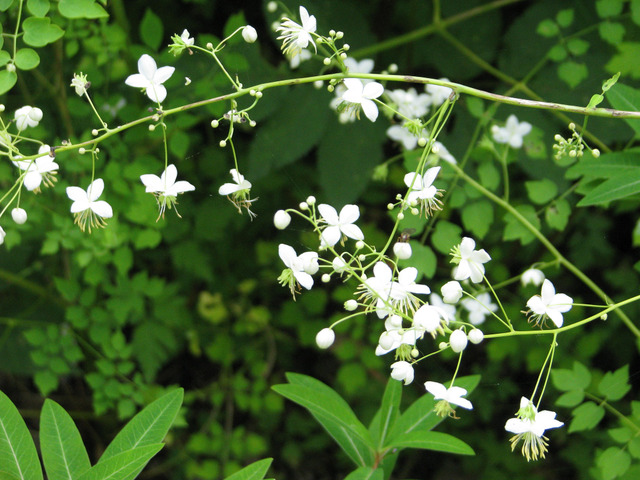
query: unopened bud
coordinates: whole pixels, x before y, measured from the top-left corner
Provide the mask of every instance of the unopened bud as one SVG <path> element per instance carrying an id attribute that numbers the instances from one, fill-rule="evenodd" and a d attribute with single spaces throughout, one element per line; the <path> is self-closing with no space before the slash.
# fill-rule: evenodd
<path id="1" fill-rule="evenodd" d="M 358 308 L 358 304 L 356 300 L 352 299 L 348 299 L 350 300 L 345 301 L 344 306 L 345 310 L 348 311 L 354 311 Z"/>
<path id="2" fill-rule="evenodd" d="M 335 333 L 332 329 L 328 328 L 323 328 L 325 329 L 320 330 L 316 336 L 316 342 L 319 348 L 323 349 L 327 349 L 334 343 L 335 339 Z"/>

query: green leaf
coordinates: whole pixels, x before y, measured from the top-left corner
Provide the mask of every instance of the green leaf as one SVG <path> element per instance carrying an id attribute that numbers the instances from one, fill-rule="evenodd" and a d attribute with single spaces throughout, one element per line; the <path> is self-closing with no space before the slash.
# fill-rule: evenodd
<path id="1" fill-rule="evenodd" d="M 558 12 L 556 16 L 556 20 L 559 26 L 563 28 L 567 28 L 573 23 L 574 17 L 574 9 L 565 9 Z"/>
<path id="2" fill-rule="evenodd" d="M 399 437 L 385 447 L 390 448 L 414 448 L 439 451 L 463 455 L 476 455 L 471 447 L 461 440 L 448 434 L 438 432 L 426 431 L 418 431 L 416 430 Z"/>
<path id="3" fill-rule="evenodd" d="M 607 372 L 599 383 L 598 388 L 599 393 L 603 395 L 608 401 L 615 401 L 621 399 L 630 391 L 631 387 L 628 382 L 629 378 L 629 372 L 628 374 L 629 366 L 625 365 L 614 372 Z"/>
<path id="4" fill-rule="evenodd" d="M 462 236 L 462 229 L 456 224 L 443 220 L 439 220 L 436 224 L 435 228 L 431 237 L 431 241 L 435 249 L 439 252 L 445 255 L 448 255 L 452 247 L 460 243 Z"/>
<path id="5" fill-rule="evenodd" d="M 611 480 L 624 474 L 629 468 L 631 464 L 631 458 L 628 453 L 618 447 L 613 446 L 607 449 L 596 457 L 596 464 L 601 471 L 603 480 Z"/>
<path id="6" fill-rule="evenodd" d="M 103 461 L 102 460 L 74 480 L 131 480 L 135 478 L 153 456 L 155 456 L 162 448 L 164 444 L 149 444 L 151 445 L 139 446 L 119 453 Z"/>
<path id="7" fill-rule="evenodd" d="M 561 391 L 584 390 L 588 388 L 591 382 L 591 374 L 588 368 L 579 362 L 578 361 L 574 361 L 572 370 L 566 369 L 552 369 L 551 373 L 552 381 L 555 387 L 556 388 Z"/>
<path id="8" fill-rule="evenodd" d="M 603 204 L 611 201 L 616 200 L 640 193 L 640 169 L 635 169 L 628 174 L 624 174 L 613 177 L 605 181 L 592 190 L 577 204 L 579 207 Z"/>
<path id="9" fill-rule="evenodd" d="M 584 399 L 584 391 L 580 390 L 575 390 L 564 393 L 555 401 L 556 405 L 563 407 L 567 407 L 571 408 L 576 406 L 580 404 Z"/>
<path id="10" fill-rule="evenodd" d="M 47 475 L 50 480 L 75 479 L 91 468 L 89 457 L 78 430 L 70 415 L 58 404 L 50 399 L 46 399 L 43 406 L 40 419 L 40 442 L 43 461 Z"/>
<path id="11" fill-rule="evenodd" d="M 49 0 L 27 0 L 27 8 L 30 13 L 35 16 L 40 17 L 44 17 L 48 12 L 50 8 L 50 4 Z"/>
<path id="12" fill-rule="evenodd" d="M 567 41 L 567 48 L 572 55 L 576 56 L 580 56 L 585 54 L 588 50 L 590 45 L 589 42 L 584 40 L 580 38 L 572 38 Z"/>
<path id="13" fill-rule="evenodd" d="M 604 96 L 600 94 L 594 94 L 591 98 L 586 108 L 589 109 L 594 108 L 598 105 L 604 101 Z"/>
<path id="14" fill-rule="evenodd" d="M 508 212 L 505 216 L 506 225 L 503 234 L 503 241 L 519 240 L 524 245 L 529 243 L 536 238 L 534 236 L 514 215 Z M 534 228 L 540 230 L 540 221 L 533 206 L 529 205 L 521 205 L 516 207 L 516 209 L 528 222 L 532 224 Z"/>
<path id="15" fill-rule="evenodd" d="M 629 453 L 636 459 L 640 458 L 640 437 L 635 437 L 629 442 L 628 447 Z"/>
<path id="16" fill-rule="evenodd" d="M 640 42 L 622 42 L 617 45 L 618 53 L 612 56 L 608 63 L 605 65 L 605 69 L 610 73 L 620 72 L 623 76 L 635 79 L 640 78 L 640 63 L 637 62 L 640 46 Z"/>
<path id="17" fill-rule="evenodd" d="M 618 428 L 612 428 L 607 431 L 610 436 L 618 443 L 625 444 L 630 441 L 633 437 L 634 433 L 630 428 L 626 427 L 620 427 Z"/>
<path id="18" fill-rule="evenodd" d="M 482 239 L 489 231 L 494 218 L 494 209 L 492 204 L 486 200 L 480 200 L 469 204 L 468 204 L 462 208 L 461 216 L 463 225 L 466 230 L 471 232 L 476 239 Z"/>
<path id="19" fill-rule="evenodd" d="M 623 7 L 623 0 L 598 0 L 595 4 L 597 13 L 600 18 L 605 18 L 619 15 L 622 11 Z"/>
<path id="20" fill-rule="evenodd" d="M 550 227 L 559 231 L 563 231 L 567 226 L 571 213 L 571 207 L 568 201 L 564 198 L 561 198 L 549 206 L 545 210 L 545 220 Z"/>
<path id="21" fill-rule="evenodd" d="M 631 0 L 631 18 L 632 20 L 636 25 L 640 25 L 640 0 Z"/>
<path id="22" fill-rule="evenodd" d="M 550 59 L 555 62 L 560 62 L 566 59 L 568 55 L 567 49 L 562 45 L 559 44 L 552 47 L 547 54 Z"/>
<path id="23" fill-rule="evenodd" d="M 557 23 L 550 19 L 546 19 L 541 21 L 538 25 L 536 30 L 538 34 L 544 37 L 553 37 L 559 33 L 559 29 Z"/>
<path id="24" fill-rule="evenodd" d="M 10 62 L 12 58 L 8 51 L 0 50 L 0 67 L 4 66 L 5 65 Z"/>
<path id="25" fill-rule="evenodd" d="M 64 35 L 64 31 L 58 25 L 52 24 L 50 19 L 46 17 L 42 18 L 38 17 L 28 17 L 22 24 L 22 26 L 24 33 L 23 39 L 26 44 L 36 47 L 42 47 L 56 41 Z"/>
<path id="26" fill-rule="evenodd" d="M 569 87 L 574 88 L 588 77 L 588 67 L 583 63 L 576 62 L 571 60 L 566 60 L 558 66 L 558 77 L 565 82 Z"/>
<path id="27" fill-rule="evenodd" d="M 97 4 L 95 0 L 60 0 L 58 7 L 60 14 L 68 18 L 86 18 L 90 19 L 108 17 L 108 14 L 103 7 Z"/>
<path id="28" fill-rule="evenodd" d="M 18 68 L 22 70 L 29 70 L 34 68 L 38 66 L 40 62 L 40 58 L 38 54 L 35 50 L 28 48 L 23 48 L 16 51 L 15 63 Z"/>
<path id="29" fill-rule="evenodd" d="M 17 80 L 17 76 L 15 72 L 10 72 L 5 69 L 0 71 L 0 95 L 1 95 L 7 92 L 16 84 Z"/>
<path id="30" fill-rule="evenodd" d="M 344 480 L 384 480 L 384 471 L 382 468 L 360 467 L 352 472 L 346 476 Z"/>
<path id="31" fill-rule="evenodd" d="M 344 399 L 335 391 L 323 383 L 311 377 L 292 373 L 287 373 L 288 384 L 274 385 L 272 389 L 286 398 L 308 409 L 313 416 L 327 431 L 354 463 L 359 466 L 371 466 L 374 459 L 373 454 L 375 447 L 369 433 L 355 415 Z"/>
<path id="32" fill-rule="evenodd" d="M 568 429 L 569 433 L 586 430 L 590 430 L 597 426 L 604 416 L 605 413 L 602 407 L 592 402 L 586 402 L 572 410 L 573 418 Z"/>
<path id="33" fill-rule="evenodd" d="M 500 183 L 501 179 L 501 175 L 499 171 L 496 167 L 493 162 L 483 162 L 478 168 L 478 176 L 481 184 L 486 188 L 494 192 Z"/>
<path id="34" fill-rule="evenodd" d="M 42 480 L 43 476 L 36 448 L 30 433 L 18 410 L 8 397 L 0 390 L 0 468 L 9 475 L 19 480 Z"/>
<path id="35" fill-rule="evenodd" d="M 640 148 L 636 147 L 628 150 L 603 154 L 599 158 L 590 157 L 586 157 L 578 163 L 567 170 L 566 177 L 572 179 L 582 176 L 590 178 L 609 178 L 624 175 L 629 175 L 640 169 Z"/>
<path id="36" fill-rule="evenodd" d="M 233 474 L 224 480 L 263 480 L 273 460 L 272 458 L 267 458 L 262 460 L 257 461 L 245 467 L 241 470 Z"/>
<path id="37" fill-rule="evenodd" d="M 108 446 L 99 460 L 98 465 L 113 458 L 119 454 L 140 447 L 159 444 L 164 438 L 176 416 L 182 403 L 184 393 L 183 389 L 176 389 L 159 398 L 147 406 L 128 422 Z"/>
<path id="38" fill-rule="evenodd" d="M 603 82 L 602 88 L 602 92 L 605 93 L 613 87 L 617 82 L 620 76 L 620 72 L 618 72 L 615 74 L 610 78 Z"/>
<path id="39" fill-rule="evenodd" d="M 147 8 L 140 23 L 140 36 L 144 44 L 145 44 L 157 52 L 162 43 L 163 33 L 163 25 L 161 19 L 156 15 L 153 12 L 150 8 Z"/>
<path id="40" fill-rule="evenodd" d="M 598 29 L 600 37 L 606 42 L 612 45 L 617 45 L 621 43 L 624 37 L 625 32 L 625 28 L 621 23 L 615 22 L 606 21 L 599 24 Z"/>
<path id="41" fill-rule="evenodd" d="M 0 0 L 0 11 L 6 11 L 12 5 L 13 1 L 14 0 Z"/>
<path id="42" fill-rule="evenodd" d="M 411 241 L 410 243 L 412 250 L 412 256 L 408 259 L 399 261 L 399 266 L 411 266 L 417 268 L 419 272 L 416 282 L 422 278 L 431 279 L 435 273 L 437 265 L 437 258 L 434 252 L 429 246 L 423 245 L 415 241 Z"/>
<path id="43" fill-rule="evenodd" d="M 540 204 L 545 204 L 555 197 L 558 189 L 556 183 L 549 179 L 546 178 L 538 181 L 526 181 L 525 186 L 528 196 L 533 203 Z"/>
<path id="44" fill-rule="evenodd" d="M 636 112 L 640 111 L 640 90 L 628 86 L 617 82 L 606 94 L 607 99 L 615 109 L 622 110 L 627 110 Z M 640 135 L 640 120 L 636 119 L 624 119 L 625 122 L 633 129 L 637 136 Z M 640 50 L 640 43 L 639 45 L 639 52 Z"/>
<path id="45" fill-rule="evenodd" d="M 371 423 L 369 429 L 373 441 L 377 444 L 379 449 L 383 446 L 390 430 L 392 429 L 399 414 L 399 407 L 402 396 L 402 383 L 390 378 L 389 379 L 383 397 L 381 406 Z"/>

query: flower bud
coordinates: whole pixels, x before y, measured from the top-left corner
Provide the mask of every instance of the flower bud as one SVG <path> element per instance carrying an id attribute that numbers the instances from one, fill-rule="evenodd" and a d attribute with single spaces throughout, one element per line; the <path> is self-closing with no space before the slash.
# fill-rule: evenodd
<path id="1" fill-rule="evenodd" d="M 218 120 L 212 120 L 211 122 L 211 126 L 212 128 L 216 128 L 220 125 L 219 124 Z"/>
<path id="2" fill-rule="evenodd" d="M 450 304 L 454 304 L 458 302 L 462 296 L 463 291 L 461 286 L 459 282 L 455 281 L 450 281 L 445 284 L 441 289 L 442 296 L 444 302 Z"/>
<path id="3" fill-rule="evenodd" d="M 267 4 L 267 8 L 268 12 L 273 13 L 278 9 L 278 6 L 276 1 L 271 1 Z"/>
<path id="4" fill-rule="evenodd" d="M 0 244 L 1 246 L 4 242 L 4 238 L 5 240 L 6 233 L 2 227 L 0 227 Z"/>
<path id="5" fill-rule="evenodd" d="M 450 338 L 450 345 L 452 350 L 456 353 L 460 353 L 466 348 L 468 340 L 467 341 L 467 336 L 462 329 L 457 329 L 451 333 Z"/>
<path id="6" fill-rule="evenodd" d="M 305 211 L 309 209 L 309 206 L 307 202 L 301 202 L 299 205 L 300 210 Z"/>
<path id="7" fill-rule="evenodd" d="M 340 273 L 344 272 L 347 268 L 347 264 L 346 263 L 342 257 L 335 257 L 332 262 L 332 264 L 333 268 L 336 273 Z"/>
<path id="8" fill-rule="evenodd" d="M 282 230 L 286 229 L 289 225 L 291 221 L 291 217 L 289 213 L 284 210 L 278 210 L 274 216 L 274 224 L 277 229 Z"/>
<path id="9" fill-rule="evenodd" d="M 326 273 L 321 276 L 321 281 L 324 283 L 329 283 L 331 278 L 329 274 Z"/>
<path id="10" fill-rule="evenodd" d="M 545 279 L 545 275 L 540 269 L 531 268 L 522 273 L 521 282 L 524 287 L 530 283 L 536 286 L 541 285 Z"/>
<path id="11" fill-rule="evenodd" d="M 394 244 L 393 251 L 397 258 L 401 260 L 409 259 L 412 254 L 412 249 L 410 244 L 406 242 L 398 242 Z"/>
<path id="12" fill-rule="evenodd" d="M 307 197 L 306 201 L 308 205 L 314 205 L 316 202 L 316 198 L 314 196 L 311 196 Z"/>
<path id="13" fill-rule="evenodd" d="M 356 249 L 363 249 L 365 245 L 364 241 L 360 240 L 356 242 Z"/>
<path id="14" fill-rule="evenodd" d="M 242 35 L 244 39 L 247 43 L 254 43 L 257 39 L 257 31 L 252 26 L 248 25 L 244 27 L 242 31 Z"/>
<path id="15" fill-rule="evenodd" d="M 468 339 L 471 343 L 476 344 L 478 344 L 482 342 L 484 338 L 484 334 L 483 333 L 480 329 L 475 328 L 470 331 L 468 335 Z"/>
<path id="16" fill-rule="evenodd" d="M 23 209 L 18 207 L 13 209 L 12 208 L 11 214 L 13 219 L 15 223 L 20 224 L 24 224 L 27 220 L 27 212 Z"/>
<path id="17" fill-rule="evenodd" d="M 354 311 L 358 308 L 358 304 L 356 300 L 354 299 L 348 299 L 344 304 L 344 306 L 345 310 L 350 311 Z"/>
<path id="18" fill-rule="evenodd" d="M 325 329 L 320 330 L 316 336 L 316 342 L 319 348 L 323 349 L 327 349 L 334 343 L 335 339 L 335 333 L 332 329 L 328 328 L 323 328 Z"/>

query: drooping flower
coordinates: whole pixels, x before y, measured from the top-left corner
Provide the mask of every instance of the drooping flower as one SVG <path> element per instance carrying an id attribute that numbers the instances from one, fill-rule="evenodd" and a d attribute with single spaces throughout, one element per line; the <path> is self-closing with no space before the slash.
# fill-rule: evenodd
<path id="1" fill-rule="evenodd" d="M 528 302 L 530 321 L 532 321 L 537 325 L 544 321 L 547 317 L 559 328 L 563 325 L 563 314 L 569 311 L 573 307 L 573 302 L 572 298 L 565 294 L 556 294 L 554 285 L 546 278 L 542 284 L 541 295 L 536 295 L 530 298 Z"/>
<path id="2" fill-rule="evenodd" d="M 540 269 L 531 268 L 522 273 L 521 278 L 521 282 L 523 286 L 530 284 L 537 286 L 541 285 L 545 279 L 544 271 L 543 273 Z"/>
<path id="3" fill-rule="evenodd" d="M 393 125 L 388 128 L 386 132 L 387 135 L 390 139 L 400 143 L 405 150 L 414 150 L 418 146 L 419 136 L 418 136 L 407 128 L 408 124 L 401 125 Z M 420 135 L 421 137 L 426 139 L 429 135 L 427 130 L 423 129 Z"/>
<path id="4" fill-rule="evenodd" d="M 462 352 L 466 348 L 468 340 L 466 333 L 461 329 L 456 329 L 451 333 L 450 338 L 450 346 L 453 352 L 458 353 Z"/>
<path id="5" fill-rule="evenodd" d="M 81 97 L 86 93 L 88 88 L 89 88 L 90 84 L 87 79 L 87 75 L 86 75 L 81 72 L 80 74 L 74 74 L 73 78 L 71 82 L 70 86 L 74 88 L 77 95 Z"/>
<path id="6" fill-rule="evenodd" d="M 309 15 L 307 9 L 300 5 L 299 9 L 301 25 L 287 17 L 283 17 L 281 24 L 275 30 L 282 33 L 277 40 L 283 40 L 282 49 L 285 55 L 292 57 L 298 54 L 301 50 L 306 48 L 311 43 L 317 53 L 317 48 L 313 39 L 312 35 L 316 30 L 316 19 L 314 15 Z"/>
<path id="7" fill-rule="evenodd" d="M 1 246 L 4 242 L 6 235 L 6 233 L 4 229 L 0 225 L 0 244 Z"/>
<path id="8" fill-rule="evenodd" d="M 459 282 L 455 281 L 450 281 L 441 287 L 441 291 L 444 302 L 448 304 L 454 304 L 458 302 L 463 295 L 463 291 L 461 286 Z"/>
<path id="9" fill-rule="evenodd" d="M 521 397 L 520 408 L 516 414 L 516 417 L 508 420 L 505 425 L 505 430 L 515 434 L 510 440 L 512 451 L 522 439 L 523 443 L 521 452 L 528 461 L 540 458 L 544 458 L 547 451 L 548 439 L 543 435 L 546 430 L 563 426 L 563 422 L 556 420 L 556 412 L 546 410 L 539 412 L 530 400 L 525 397 Z"/>
<path id="10" fill-rule="evenodd" d="M 414 377 L 414 371 L 412 365 L 406 361 L 399 361 L 392 364 L 391 367 L 392 370 L 391 375 L 392 378 L 399 381 L 404 381 L 404 384 L 407 385 L 413 381 Z"/>
<path id="11" fill-rule="evenodd" d="M 492 302 L 492 297 L 487 291 L 479 294 L 474 298 L 468 297 L 462 300 L 462 305 L 469 313 L 469 322 L 474 325 L 481 325 L 486 319 L 485 317 L 498 310 L 498 306 Z"/>
<path id="12" fill-rule="evenodd" d="M 430 288 L 426 285 L 414 283 L 418 275 L 418 270 L 413 267 L 408 267 L 399 271 L 397 281 L 392 282 L 390 289 L 390 301 L 393 306 L 405 313 L 411 312 L 415 312 L 418 304 L 418 300 L 415 294 L 430 294 Z"/>
<path id="13" fill-rule="evenodd" d="M 432 293 L 429 298 L 430 304 L 439 311 L 442 318 L 449 322 L 454 322 L 456 315 L 456 308 L 452 304 L 446 303 L 443 300 L 437 293 Z"/>
<path id="14" fill-rule="evenodd" d="M 343 81 L 347 89 L 342 96 L 342 100 L 351 104 L 356 108 L 356 115 L 357 117 L 360 107 L 367 118 L 373 122 L 377 119 L 378 113 L 378 108 L 374 100 L 384 93 L 384 88 L 379 82 L 370 82 L 365 85 L 360 79 L 348 78 Z"/>
<path id="15" fill-rule="evenodd" d="M 312 276 L 319 270 L 318 255 L 316 252 L 306 252 L 298 256 L 295 251 L 291 246 L 284 244 L 279 244 L 279 255 L 286 267 L 278 278 L 279 283 L 284 286 L 288 286 L 295 300 L 296 289 L 299 284 L 306 289 L 311 289 L 314 282 Z"/>
<path id="16" fill-rule="evenodd" d="M 390 293 L 393 274 L 391 269 L 385 262 L 377 262 L 373 268 L 373 276 L 365 279 L 364 283 L 357 288 L 362 291 L 360 298 L 363 303 L 369 303 L 370 307 L 375 309 L 379 318 L 384 318 L 389 314 L 390 308 L 386 306 L 390 301 Z"/>
<path id="17" fill-rule="evenodd" d="M 464 237 L 459 245 L 454 247 L 451 252 L 453 258 L 451 262 L 457 264 L 454 273 L 454 279 L 460 281 L 470 278 L 473 283 L 480 283 L 484 277 L 485 269 L 483 264 L 492 259 L 484 249 L 480 250 L 475 250 L 476 243 L 472 238 Z"/>
<path id="18" fill-rule="evenodd" d="M 359 218 L 360 213 L 358 205 L 345 205 L 341 210 L 339 215 L 334 207 L 326 204 L 318 204 L 318 210 L 327 226 L 321 231 L 321 248 L 333 246 L 339 242 L 342 236 L 348 237 L 357 240 L 364 240 L 364 235 L 360 228 L 353 223 Z"/>
<path id="19" fill-rule="evenodd" d="M 401 260 L 405 260 L 410 258 L 412 254 L 412 248 L 409 242 L 403 242 L 397 241 L 393 247 L 393 251 L 397 258 Z"/>
<path id="20" fill-rule="evenodd" d="M 20 224 L 24 224 L 27 220 L 27 212 L 23 209 L 19 207 L 17 207 L 12 209 L 11 214 L 13 219 L 15 223 Z"/>
<path id="21" fill-rule="evenodd" d="M 418 308 L 413 317 L 413 323 L 415 327 L 423 330 L 430 334 L 435 338 L 437 331 L 443 331 L 441 327 L 448 324 L 448 320 L 441 309 L 438 308 L 433 305 L 426 304 Z"/>
<path id="22" fill-rule="evenodd" d="M 160 211 L 158 218 L 163 217 L 166 209 L 170 209 L 177 204 L 177 196 L 182 193 L 195 190 L 195 187 L 187 181 L 176 181 L 177 177 L 177 168 L 171 163 L 164 171 L 159 178 L 156 174 L 144 174 L 140 176 L 140 180 L 146 187 L 145 192 L 154 194 L 158 203 Z M 175 210 L 177 215 L 180 216 L 176 208 Z"/>
<path id="23" fill-rule="evenodd" d="M 425 212 L 425 215 L 430 215 L 435 211 L 441 209 L 442 203 L 438 197 L 442 196 L 442 190 L 437 189 L 433 184 L 439 172 L 441 167 L 430 167 L 422 176 L 417 172 L 410 172 L 404 176 L 404 183 L 410 189 L 407 199 L 408 205 L 413 206 L 420 205 L 420 210 Z"/>
<path id="24" fill-rule="evenodd" d="M 334 92 L 335 96 L 330 103 L 330 108 L 339 112 L 339 121 L 344 124 L 354 122 L 357 118 L 358 109 L 352 108 L 344 108 L 345 104 L 342 96 L 347 90 L 345 83 L 340 83 L 335 86 Z M 348 73 L 372 73 L 374 66 L 374 61 L 371 59 L 365 59 L 358 61 L 351 57 L 347 57 L 344 61 L 344 64 L 347 69 Z M 372 82 L 374 80 L 365 79 L 361 79 L 361 82 L 365 85 Z"/>
<path id="25" fill-rule="evenodd" d="M 88 187 L 86 191 L 79 187 L 75 186 L 67 187 L 66 192 L 68 196 L 73 202 L 70 209 L 75 218 L 74 223 L 78 224 L 82 231 L 88 228 L 90 234 L 92 228 L 100 228 L 107 225 L 104 219 L 113 217 L 113 212 L 112 208 L 106 201 L 98 200 L 104 189 L 104 183 L 102 179 L 98 178 L 93 181 Z"/>
<path id="26" fill-rule="evenodd" d="M 496 125 L 492 126 L 491 130 L 494 141 L 498 143 L 508 143 L 512 148 L 517 149 L 521 148 L 523 144 L 523 137 L 527 135 L 532 130 L 532 126 L 527 122 L 518 122 L 516 115 L 510 115 L 508 118 L 504 127 L 500 127 Z"/>
<path id="27" fill-rule="evenodd" d="M 387 91 L 387 95 L 392 101 L 401 117 L 412 119 L 420 118 L 428 113 L 431 102 L 431 98 L 425 94 L 418 94 L 414 88 L 410 88 L 407 90 L 399 89 Z"/>
<path id="28" fill-rule="evenodd" d="M 441 417 L 449 416 L 453 418 L 457 418 L 454 410 L 451 406 L 451 404 L 456 405 L 469 410 L 473 409 L 472 403 L 467 399 L 461 397 L 467 395 L 467 390 L 461 387 L 453 386 L 448 388 L 439 382 L 427 381 L 425 385 L 426 390 L 433 395 L 435 400 L 441 400 L 435 405 L 434 409 L 437 415 Z"/>
<path id="29" fill-rule="evenodd" d="M 133 87 L 144 89 L 147 95 L 152 101 L 160 103 L 166 98 L 167 90 L 162 84 L 170 78 L 175 70 L 175 68 L 170 66 L 166 66 L 158 68 L 154 59 L 147 54 L 143 54 L 138 61 L 138 67 L 139 73 L 130 75 L 125 81 L 126 84 Z"/>
<path id="30" fill-rule="evenodd" d="M 252 186 L 251 182 L 245 179 L 246 178 L 235 169 L 231 169 L 230 172 L 234 183 L 224 183 L 219 189 L 219 195 L 226 195 L 231 202 L 235 205 L 239 213 L 242 213 L 242 208 L 245 208 L 251 219 L 256 216 L 250 209 L 252 203 L 258 199 L 250 199 L 250 190 Z"/>
<path id="31" fill-rule="evenodd" d="M 427 84 L 424 89 L 431 98 L 431 102 L 434 107 L 438 107 L 446 100 L 450 97 L 453 92 L 451 88 L 433 84 Z M 449 78 L 442 78 L 439 80 L 449 82 Z"/>
<path id="32" fill-rule="evenodd" d="M 52 188 L 56 180 L 55 174 L 57 173 L 59 166 L 54 160 L 51 154 L 51 149 L 49 145 L 43 145 L 39 147 L 38 153 L 43 155 L 33 160 L 18 160 L 13 162 L 19 169 L 25 171 L 23 181 L 25 188 L 36 193 L 40 192 L 41 183 Z"/>
<path id="33" fill-rule="evenodd" d="M 423 336 L 424 330 L 414 327 L 408 328 L 404 328 L 402 318 L 398 315 L 390 315 L 385 321 L 385 330 L 380 336 L 378 345 L 375 352 L 378 357 L 397 349 L 396 355 L 396 359 L 407 360 L 411 358 L 411 351 L 417 340 Z"/>
<path id="34" fill-rule="evenodd" d="M 27 106 L 23 106 L 15 111 L 14 117 L 15 119 L 17 129 L 20 131 L 24 130 L 28 127 L 34 127 L 38 125 L 40 120 L 43 118 L 43 114 L 42 110 L 36 107 Z"/>

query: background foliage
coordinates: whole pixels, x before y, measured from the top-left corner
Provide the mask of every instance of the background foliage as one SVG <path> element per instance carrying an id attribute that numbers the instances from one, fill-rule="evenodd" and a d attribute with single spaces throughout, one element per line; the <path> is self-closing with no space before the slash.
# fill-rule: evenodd
<path id="1" fill-rule="evenodd" d="M 341 126 L 328 105 L 332 94 L 306 86 L 270 90 L 251 115 L 258 127 L 240 126 L 235 138 L 239 161 L 260 199 L 254 206 L 259 218 L 251 222 L 216 192 L 234 165 L 228 151 L 217 147 L 226 132 L 210 129 L 209 122 L 230 108 L 221 102 L 168 119 L 170 161 L 197 190 L 180 198 L 179 213 L 156 222 L 157 206 L 139 185 L 140 174 L 162 171 L 162 134 L 138 127 L 102 143 L 97 167 L 116 215 L 105 229 L 86 236 L 74 227 L 64 187 L 89 183 L 91 159 L 73 152 L 57 157 L 62 169 L 57 186 L 36 196 L 23 193 L 21 204 L 30 214 L 26 225 L 6 227 L 5 253 L 0 256 L 0 387 L 26 415 L 39 410 L 45 394 L 69 410 L 86 438 L 94 440 L 88 454 L 95 459 L 118 430 L 114 416 L 123 421 L 161 394 L 181 385 L 185 390 L 185 406 L 164 450 L 142 475 L 174 479 L 219 478 L 260 457 L 276 456 L 271 470 L 275 478 L 339 478 L 351 469 L 348 460 L 305 411 L 288 403 L 269 387 L 284 382 L 287 371 L 315 376 L 343 394 L 359 418 L 371 420 L 387 383 L 389 359 L 372 354 L 380 331 L 372 318 L 349 323 L 330 352 L 317 352 L 314 335 L 337 317 L 355 285 L 335 284 L 304 293 L 295 304 L 275 280 L 282 267 L 277 256 L 277 244 L 314 245 L 315 236 L 302 230 L 273 231 L 272 213 L 296 204 L 311 194 L 331 205 L 359 202 L 366 238 L 383 240 L 392 224 L 382 208 L 402 186 L 403 166 L 416 161 L 385 138 L 386 118 Z M 399 73 L 450 79 L 486 91 L 584 106 L 606 78 L 621 70 L 622 78 L 607 101 L 615 108 L 638 109 L 640 7 L 639 1 L 479 1 L 442 2 L 438 17 L 431 1 L 309 0 L 304 6 L 318 18 L 319 30 L 344 30 L 354 58 L 374 58 L 377 72 L 397 63 Z M 141 53 L 151 53 L 160 65 L 176 65 L 177 72 L 168 83 L 168 108 L 229 92 L 227 81 L 210 60 L 200 55 L 172 57 L 166 48 L 170 36 L 187 28 L 203 45 L 249 22 L 260 32 L 258 44 L 231 43 L 220 56 L 245 85 L 293 76 L 270 27 L 279 18 L 258 1 L 228 2 L 206 0 L 109 2 L 28 0 L 15 61 L 17 72 L 0 72 L 7 113 L 27 104 L 39 106 L 46 114 L 32 135 L 52 145 L 89 139 L 94 120 L 88 105 L 68 88 L 74 71 L 88 73 L 93 101 L 110 125 L 122 124 L 146 114 L 148 99 L 123 84 Z M 464 374 L 483 374 L 472 398 L 475 412 L 440 426 L 475 448 L 476 457 L 456 457 L 435 452 L 405 453 L 396 467 L 397 478 L 613 478 L 619 473 L 635 479 L 640 467 L 613 473 L 609 465 L 620 463 L 619 443 L 630 466 L 640 455 L 614 416 L 608 415 L 588 395 L 606 396 L 608 375 L 618 375 L 611 401 L 620 401 L 624 415 L 640 416 L 637 399 L 638 344 L 622 323 L 611 314 L 607 322 L 562 335 L 553 378 L 558 415 L 569 427 L 555 432 L 548 460 L 531 465 L 511 453 L 503 427 L 521 395 L 531 390 L 548 345 L 511 339 L 486 343 L 467 354 Z M 598 172 L 565 158 L 554 162 L 551 147 L 555 133 L 566 135 L 570 119 L 581 125 L 581 117 L 501 106 L 466 97 L 460 100 L 440 139 L 457 159 L 465 155 L 479 121 L 481 141 L 492 118 L 502 121 L 512 112 L 535 126 L 523 149 L 510 153 L 511 203 L 543 230 L 561 252 L 617 300 L 633 296 L 639 287 L 637 192 L 611 204 L 613 197 L 584 202 L 597 185 L 612 181 L 607 164 Z M 437 223 L 411 224 L 427 281 L 450 276 L 445 254 L 466 231 L 493 255 L 489 276 L 496 284 L 549 257 L 534 237 L 466 184 L 452 189 Z M 587 140 L 603 152 L 631 147 L 639 129 L 637 122 L 591 118 Z M 500 166 L 485 141 L 472 149 L 466 171 L 493 192 L 502 193 Z M 572 276 L 558 269 L 550 271 L 577 302 L 598 303 L 593 294 Z M 513 318 L 536 289 L 511 284 L 500 291 Z M 4 32 L 15 30 L 16 1 L 0 0 L 0 17 Z M 447 378 L 456 363 L 422 363 L 430 378 Z M 15 179 L 14 166 L 0 163 L 0 181 L 6 190 Z M 385 181 L 372 180 L 375 165 L 392 158 Z M 407 404 L 424 394 L 421 383 L 403 389 Z M 317 74 L 318 63 L 306 62 L 294 75 Z M 638 153 L 627 149 L 631 166 L 637 176 Z M 12 58 L 5 40 L 0 65 Z M 624 309 L 635 320 L 639 308 L 633 303 Z"/>

